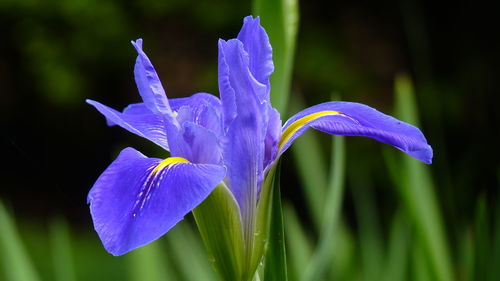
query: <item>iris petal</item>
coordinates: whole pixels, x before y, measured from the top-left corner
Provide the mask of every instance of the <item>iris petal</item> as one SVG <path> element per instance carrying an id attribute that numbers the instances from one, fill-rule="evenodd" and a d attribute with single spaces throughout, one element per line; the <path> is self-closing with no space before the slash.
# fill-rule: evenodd
<path id="1" fill-rule="evenodd" d="M 272 48 L 270 44 L 268 36 L 263 28 L 260 24 L 260 19 L 250 16 L 244 17 L 244 23 L 242 28 L 238 35 L 237 39 L 242 42 L 245 50 L 249 56 L 249 67 L 250 71 L 257 81 L 265 85 L 267 89 L 267 91 L 260 92 L 259 99 L 261 102 L 265 101 L 269 101 L 269 97 L 270 85 L 269 78 L 274 69 L 274 65 L 272 59 Z"/>
<path id="2" fill-rule="evenodd" d="M 281 121 L 279 112 L 273 108 L 269 108 L 268 115 L 269 115 L 269 119 L 267 124 L 267 128 L 265 140 L 265 147 L 264 164 L 263 166 L 265 170 L 276 158 L 278 150 L 278 145 L 281 135 Z"/>
<path id="3" fill-rule="evenodd" d="M 219 68 L 219 72 L 226 88 L 220 88 L 222 102 L 224 110 L 235 111 L 234 119 L 227 128 L 226 136 L 222 144 L 223 150 L 224 163 L 228 169 L 226 180 L 240 207 L 242 214 L 242 218 L 245 224 L 251 223 L 253 210 L 256 204 L 258 182 L 262 174 L 262 169 L 264 154 L 264 134 L 267 127 L 265 122 L 268 118 L 266 108 L 260 104 L 258 92 L 265 89 L 264 85 L 255 80 L 249 69 L 248 55 L 244 49 L 241 41 L 235 39 L 227 41 L 219 40 Z M 232 95 L 231 99 L 225 98 L 225 94 Z M 230 93 L 225 93 L 226 89 L 230 89 Z"/>
<path id="4" fill-rule="evenodd" d="M 148 139 L 151 141 L 167 150 L 169 149 L 167 135 L 166 120 L 160 115 L 154 114 L 141 104 L 134 104 L 127 107 L 122 113 L 93 100 L 87 100 L 87 102 L 95 107 L 99 112 L 105 116 L 109 125 L 118 125 L 127 130 L 135 134 Z"/>
<path id="5" fill-rule="evenodd" d="M 200 92 L 202 93 L 197 93 L 189 97 L 178 98 L 170 99 L 169 102 L 172 110 L 177 111 L 181 106 L 197 107 L 201 105 L 210 105 L 220 113 L 221 107 L 221 103 L 219 99 L 215 96 L 211 94 Z"/>
<path id="6" fill-rule="evenodd" d="M 222 151 L 220 146 L 219 139 L 213 132 L 197 124 L 190 122 L 186 122 L 182 124 L 182 128 L 173 140 L 172 139 L 171 148 L 172 155 L 184 157 L 194 163 L 221 164 L 222 162 Z"/>
<path id="7" fill-rule="evenodd" d="M 134 69 L 134 74 L 136 83 L 140 94 L 147 107 L 154 113 L 171 114 L 171 110 L 163 87 L 154 67 L 142 48 L 142 39 L 139 39 L 131 42 L 137 51 L 138 55 Z"/>
<path id="8" fill-rule="evenodd" d="M 125 148 L 118 157 L 104 172 L 98 179 L 89 193 L 88 199 L 95 228 L 107 251 L 114 255 L 120 255 L 155 240 L 164 234 L 182 219 L 189 212 L 206 198 L 218 183 L 224 178 L 225 168 L 217 165 L 185 163 L 186 160 L 168 158 L 162 162 L 160 159 L 148 158 L 132 148 Z"/>
<path id="9" fill-rule="evenodd" d="M 222 133 L 222 108 L 220 100 L 215 96 L 205 93 L 198 93 L 190 97 L 173 99 L 169 100 L 172 109 L 175 113 L 177 121 L 181 124 L 185 122 L 191 122 L 199 125 L 207 129 L 219 137 Z"/>
<path id="10" fill-rule="evenodd" d="M 279 154 L 283 153 L 297 137 L 304 133 L 309 127 L 331 134 L 338 135 L 370 137 L 379 141 L 393 146 L 419 160 L 429 164 L 432 162 L 433 153 L 424 136 L 418 128 L 382 113 L 368 106 L 359 103 L 343 102 L 328 102 L 311 107 L 300 112 L 292 117 L 285 123 L 281 140 L 279 145 L 280 149 Z"/>

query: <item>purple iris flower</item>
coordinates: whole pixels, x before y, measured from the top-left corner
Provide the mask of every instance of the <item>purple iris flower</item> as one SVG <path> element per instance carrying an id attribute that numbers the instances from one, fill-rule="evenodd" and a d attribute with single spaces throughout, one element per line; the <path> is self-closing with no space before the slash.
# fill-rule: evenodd
<path id="1" fill-rule="evenodd" d="M 92 100 L 86 100 L 107 118 L 108 125 L 118 125 L 131 132 L 150 140 L 171 153 L 171 157 L 165 159 L 149 158 L 132 148 L 125 148 L 118 157 L 100 176 L 89 193 L 88 200 L 95 228 L 106 250 L 115 255 L 120 255 L 150 242 L 163 235 L 206 198 L 221 181 L 227 186 L 238 205 L 245 237 L 250 238 L 261 186 L 270 169 L 296 139 L 310 127 L 333 135 L 364 136 L 389 144 L 423 162 L 431 164 L 432 150 L 419 129 L 362 104 L 347 102 L 327 102 L 306 109 L 296 114 L 282 125 L 280 114 L 271 106 L 269 77 L 273 71 L 272 51 L 267 34 L 257 19 L 250 16 L 244 19 L 244 23 L 237 39 L 218 41 L 219 53 L 218 72 L 220 99 L 207 93 L 198 93 L 186 98 L 168 99 L 156 71 L 143 50 L 141 38 L 132 43 L 138 53 L 134 71 L 136 83 L 143 102 L 130 105 L 120 112 Z"/>

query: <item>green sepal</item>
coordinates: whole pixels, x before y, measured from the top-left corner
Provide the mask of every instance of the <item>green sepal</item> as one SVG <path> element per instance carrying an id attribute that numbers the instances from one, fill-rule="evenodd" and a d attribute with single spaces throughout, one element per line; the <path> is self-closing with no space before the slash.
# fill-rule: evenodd
<path id="1" fill-rule="evenodd" d="M 264 180 L 261 190 L 256 213 L 256 221 L 254 233 L 254 244 L 249 271 L 252 275 L 256 271 L 263 258 L 263 257 L 268 239 L 271 213 L 271 204 L 273 188 L 277 166 L 278 166 L 276 161 L 270 168 Z"/>
<path id="2" fill-rule="evenodd" d="M 243 237 L 243 229 L 238 205 L 232 194 L 224 183 L 220 183 L 204 201 L 193 210 L 194 215 L 200 234 L 205 245 L 213 265 L 221 280 L 229 281 L 242 280 L 244 250 Z"/>

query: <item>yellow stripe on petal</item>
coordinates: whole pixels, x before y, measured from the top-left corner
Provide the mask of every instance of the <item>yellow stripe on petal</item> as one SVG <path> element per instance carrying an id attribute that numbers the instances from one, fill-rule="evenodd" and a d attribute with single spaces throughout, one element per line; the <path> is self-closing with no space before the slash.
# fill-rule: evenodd
<path id="1" fill-rule="evenodd" d="M 279 149 L 280 151 L 283 147 L 297 131 L 310 122 L 315 120 L 321 117 L 327 116 L 338 115 L 344 115 L 340 112 L 336 111 L 319 111 L 321 112 L 316 112 L 305 116 L 295 121 L 286 128 L 282 133 L 282 135 L 279 144 Z"/>
<path id="2" fill-rule="evenodd" d="M 182 157 L 169 157 L 160 162 L 155 168 L 152 172 L 152 176 L 153 175 L 165 168 L 173 165 L 179 163 L 188 163 L 190 162 L 186 159 Z"/>

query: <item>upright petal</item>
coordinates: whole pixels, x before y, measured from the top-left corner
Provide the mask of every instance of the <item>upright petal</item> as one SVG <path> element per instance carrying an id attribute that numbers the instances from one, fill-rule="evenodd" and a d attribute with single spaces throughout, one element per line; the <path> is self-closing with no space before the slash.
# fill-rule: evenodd
<path id="1" fill-rule="evenodd" d="M 167 137 L 167 128 L 165 119 L 160 115 L 154 114 L 141 103 L 128 106 L 122 113 L 93 100 L 87 100 L 87 103 L 92 105 L 102 114 L 106 117 L 108 125 L 117 125 L 133 133 L 150 140 L 151 141 L 167 150 L 169 149 Z"/>
<path id="2" fill-rule="evenodd" d="M 142 38 L 132 42 L 132 43 L 138 53 L 134 70 L 135 80 L 140 94 L 147 107 L 154 113 L 171 114 L 171 110 L 163 87 L 154 67 L 142 48 Z"/>
<path id="3" fill-rule="evenodd" d="M 260 102 L 269 101 L 269 95 L 270 87 L 269 78 L 274 69 L 274 65 L 272 59 L 272 48 L 267 34 L 264 28 L 260 25 L 260 21 L 259 17 L 254 18 L 251 16 L 244 17 L 244 24 L 237 37 L 243 44 L 245 50 L 249 56 L 249 67 L 250 71 L 257 81 L 265 85 L 268 91 L 261 92 L 259 98 Z"/>
<path id="4" fill-rule="evenodd" d="M 230 77 L 231 73 L 229 68 L 227 64 L 224 52 L 224 46 L 228 43 L 225 41 L 219 38 L 218 47 L 218 84 L 221 102 L 222 104 L 223 126 L 226 130 L 237 115 L 236 100 L 236 95 L 235 90 L 231 84 Z"/>
<path id="5" fill-rule="evenodd" d="M 228 168 L 226 180 L 240 207 L 244 224 L 251 223 L 256 203 L 257 193 L 257 187 L 262 170 L 264 151 L 264 133 L 267 127 L 265 122 L 267 115 L 258 98 L 258 92 L 266 87 L 257 81 L 250 72 L 248 55 L 239 40 L 234 39 L 227 41 L 219 40 L 219 73 L 233 97 L 229 100 L 231 108 L 235 112 L 234 118 L 227 128 L 226 137 L 222 143 L 223 149 L 224 163 Z M 224 95 L 225 88 L 220 88 L 224 110 L 228 102 Z"/>
<path id="6" fill-rule="evenodd" d="M 433 153 L 424 136 L 418 128 L 382 113 L 368 106 L 359 103 L 343 102 L 328 102 L 311 107 L 300 112 L 289 119 L 284 125 L 279 146 L 279 154 L 281 155 L 291 144 L 296 138 L 302 134 L 310 127 L 331 134 L 338 135 L 370 137 L 379 141 L 393 146 L 419 160 L 429 164 L 432 162 Z"/>
<path id="7" fill-rule="evenodd" d="M 148 158 L 132 148 L 125 148 L 118 157 L 104 172 L 98 179 L 89 193 L 88 200 L 95 228 L 106 250 L 114 255 L 120 255 L 150 242 L 160 237 L 181 220 L 189 212 L 206 198 L 217 184 L 224 178 L 225 170 L 222 166 L 192 164 L 181 158 L 168 158 L 164 160 Z"/>

